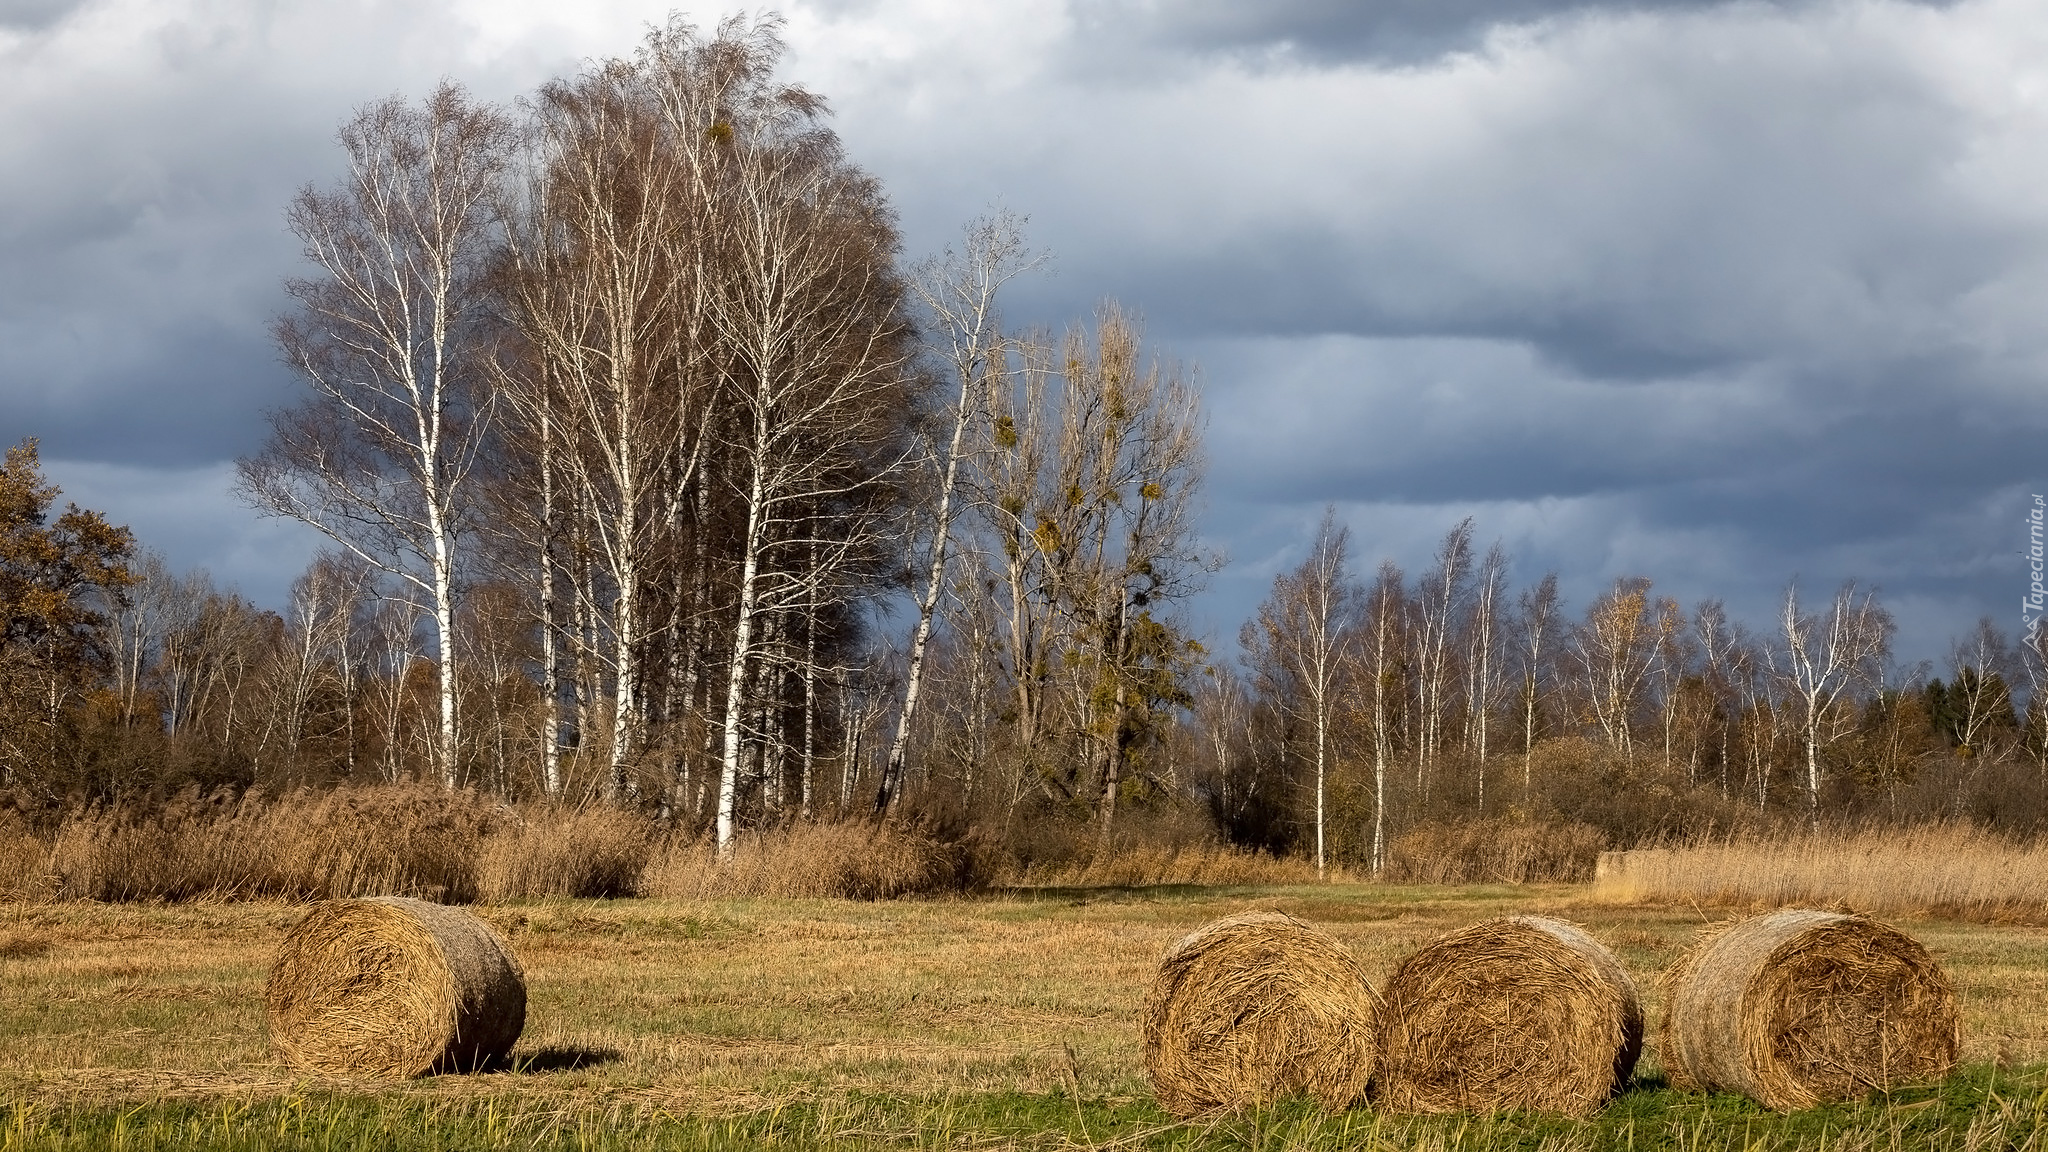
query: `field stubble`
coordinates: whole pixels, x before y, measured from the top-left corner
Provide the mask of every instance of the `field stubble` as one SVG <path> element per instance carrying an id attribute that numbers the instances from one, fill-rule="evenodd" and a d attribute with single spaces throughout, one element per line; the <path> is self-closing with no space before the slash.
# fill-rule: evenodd
<path id="1" fill-rule="evenodd" d="M 1248 889 L 1046 889 L 987 899 L 863 903 L 815 900 L 541 900 L 478 908 L 512 943 L 529 973 L 530 1023 L 507 1071 L 388 1084 L 308 1085 L 275 1061 L 263 1029 L 261 982 L 279 941 L 304 908 L 280 902 L 108 905 L 81 902 L 0 905 L 0 1092 L 6 1121 L 46 1142 L 0 1140 L 0 1147 L 66 1146 L 52 1116 L 142 1116 L 171 1133 L 179 1116 L 247 1116 L 259 1129 L 312 1106 L 335 1141 L 362 1125 L 413 1131 L 422 1116 L 487 1126 L 511 1117 L 552 1139 L 587 1130 L 629 1133 L 680 1124 L 706 1147 L 767 1143 L 943 1146 L 955 1142 L 1049 1146 L 1116 1140 L 1146 1146 L 1490 1146 L 1633 1147 L 1637 1111 L 1665 1145 L 1691 1123 L 1698 1147 L 1722 1147 L 1725 1134 L 1792 1123 L 1736 1105 L 1744 1130 L 1703 1102 L 1692 1113 L 1665 1115 L 1677 1093 L 1633 1093 L 1592 1127 L 1498 1128 L 1502 1120 L 1399 1121 L 1358 1112 L 1331 1119 L 1293 1108 L 1185 1126 L 1157 1111 L 1139 1068 L 1138 1010 L 1161 952 L 1190 929 L 1225 913 L 1265 907 L 1318 924 L 1353 950 L 1374 982 L 1435 935 L 1502 912 L 1541 912 L 1575 919 L 1615 949 L 1647 990 L 1707 917 L 1696 909 L 1609 905 L 1573 887 L 1425 888 L 1339 885 Z M 2045 1098 L 2033 1072 L 2011 1071 L 2048 1062 L 2048 1025 L 2034 1011 L 2048 993 L 2048 931 L 1928 920 L 1907 925 L 1954 973 L 1963 997 L 1966 1065 L 2006 1070 L 2008 1096 L 1977 1095 L 1970 1111 L 2014 1107 L 2015 1074 L 2028 1084 L 2027 1146 Z M 1908 1121 L 1879 1106 L 1872 1120 L 1851 1123 L 1834 1146 L 1899 1147 L 1879 1127 Z M 1640 1072 L 1654 1086 L 1660 1073 L 1653 1049 Z M 1931 1094 L 1911 1108 L 1950 1107 Z"/>

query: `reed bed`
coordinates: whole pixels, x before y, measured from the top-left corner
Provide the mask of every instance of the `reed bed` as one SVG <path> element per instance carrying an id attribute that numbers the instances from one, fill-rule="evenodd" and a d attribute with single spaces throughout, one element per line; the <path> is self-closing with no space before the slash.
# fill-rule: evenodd
<path id="1" fill-rule="evenodd" d="M 1592 889 L 1594 899 L 1614 904 L 1671 903 L 1742 909 L 1800 906 L 1840 906 L 1895 915 L 1940 917 L 1987 923 L 2048 923 L 2048 844 L 2020 843 L 1965 825 L 1930 826 L 1813 832 L 1774 840 L 1742 838 L 1618 854 Z"/>
<path id="2" fill-rule="evenodd" d="M 868 900 L 957 891 L 977 886 L 976 862 L 965 846 L 944 843 L 928 835 L 893 825 L 853 822 L 841 824 L 802 823 L 740 838 L 727 858 L 720 860 L 711 844 L 697 840 L 673 840 L 658 847 L 643 870 L 638 892 L 645 896 L 682 899 L 781 898 L 831 898 Z"/>
<path id="3" fill-rule="evenodd" d="M 1277 857 L 1260 852 L 1211 843 L 1188 845 L 1132 845 L 1079 861 L 1035 865 L 1001 872 L 996 883 L 1006 887 L 1146 887 L 1166 885 L 1224 886 L 1262 886 L 1312 884 L 1320 880 L 1312 860 Z M 1327 878 L 1349 882 L 1359 878 L 1343 868 L 1332 868 Z"/>
<path id="4" fill-rule="evenodd" d="M 1485 818 L 1476 820 L 1423 823 L 1396 837 L 1390 846 L 1386 867 L 1381 879 L 1391 882 L 1437 884 L 1584 882 L 1593 878 L 1596 861 L 1605 845 L 1605 836 L 1597 829 L 1582 823 Z"/>
<path id="5" fill-rule="evenodd" d="M 106 902 L 281 899 L 316 900 L 385 895 L 415 896 L 443 903 L 499 902 L 546 897 L 827 897 L 869 899 L 957 892 L 981 886 L 986 865 L 970 848 L 919 829 L 866 822 L 798 824 L 748 834 L 722 863 L 701 840 L 671 836 L 645 815 L 612 807 L 533 803 L 507 805 L 475 792 L 398 785 L 226 796 L 191 793 L 168 800 L 80 808 L 37 828 L 19 814 L 0 808 L 0 901 L 88 900 Z"/>

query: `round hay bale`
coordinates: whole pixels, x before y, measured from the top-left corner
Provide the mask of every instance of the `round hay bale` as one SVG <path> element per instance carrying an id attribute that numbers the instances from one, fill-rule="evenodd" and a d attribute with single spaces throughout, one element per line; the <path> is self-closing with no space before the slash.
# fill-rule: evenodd
<path id="1" fill-rule="evenodd" d="M 1787 1111 L 1860 1097 L 1871 1090 L 1942 1079 L 1954 1068 L 1960 1047 L 1959 1014 L 1953 983 L 1929 953 L 1911 937 L 1865 916 L 1791 908 L 1712 929 L 1664 974 L 1666 1010 L 1659 1050 L 1674 1087 L 1739 1091 L 1776 1110 Z"/>
<path id="2" fill-rule="evenodd" d="M 1572 924 L 1544 917 L 1515 916 L 1486 921 L 1440 938 L 1404 960 L 1385 984 L 1386 1012 L 1374 1104 L 1392 1111 L 1420 1113 L 1511 1110 L 1552 1112 L 1583 1117 L 1596 1112 L 1627 1083 L 1642 1049 L 1643 1017 L 1635 984 L 1606 948 Z"/>
<path id="3" fill-rule="evenodd" d="M 1183 1117 L 1213 1109 L 1264 1104 L 1287 1094 L 1306 1094 L 1332 1110 L 1350 1107 L 1363 1093 L 1374 1069 L 1380 1002 L 1351 954 L 1324 932 L 1278 912 L 1252 912 L 1216 920 L 1177 942 L 1165 954 L 1144 1006 L 1143 1063 L 1160 1105 Z"/>
<path id="4" fill-rule="evenodd" d="M 526 998 L 523 972 L 505 941 L 483 921 L 467 911 L 400 896 L 318 903 L 287 935 L 268 976 L 265 999 L 272 1042 L 288 1063 L 305 1071 L 339 1077 L 408 1078 L 429 1072 L 472 1069 L 507 1055 L 524 1028 Z"/>

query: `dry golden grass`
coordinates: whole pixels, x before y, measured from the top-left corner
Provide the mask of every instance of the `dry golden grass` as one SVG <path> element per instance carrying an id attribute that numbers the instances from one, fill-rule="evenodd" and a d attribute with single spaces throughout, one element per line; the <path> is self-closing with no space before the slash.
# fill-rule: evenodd
<path id="1" fill-rule="evenodd" d="M 160 900 L 226 899 L 265 896 L 321 898 L 368 894 L 410 894 L 465 901 L 482 895 L 479 862 L 483 837 L 505 815 L 495 803 L 471 793 L 450 793 L 430 786 L 299 791 L 275 798 L 253 793 L 237 798 L 189 793 L 163 804 L 123 804 L 72 811 L 42 836 L 17 818 L 0 821 L 0 899 Z"/>
<path id="2" fill-rule="evenodd" d="M 1318 925 L 1350 949 L 1375 985 L 1424 942 L 1493 915 L 1552 912 L 1576 920 L 1616 951 L 1641 985 L 1683 951 L 1702 919 L 1696 911 L 1585 904 L 1578 888 L 1432 889 L 1337 885 L 1244 891 L 1060 893 L 1059 897 L 869 903 L 829 900 L 542 901 L 477 909 L 508 939 L 528 974 L 528 1026 L 513 1056 L 525 1073 L 435 1077 L 376 1090 L 404 1098 L 560 1100 L 563 1107 L 598 1108 L 624 1102 L 695 1113 L 742 1111 L 780 1100 L 845 1100 L 856 1094 L 1082 1093 L 1091 1100 L 1148 1100 L 1140 1059 L 1140 1009 L 1166 947 L 1212 918 L 1255 908 L 1283 912 Z M 0 1098 L 138 1100 L 177 1096 L 281 1098 L 301 1082 L 270 1052 L 263 1016 L 263 974 L 304 907 L 280 902 L 162 905 L 72 903 L 0 905 L 0 941 L 22 941 L 0 956 Z M 1901 920 L 1956 976 L 1964 1018 L 1964 1061 L 2048 1061 L 2048 1020 L 2032 1010 L 2048 996 L 2048 932 Z"/>
<path id="3" fill-rule="evenodd" d="M 879 900 L 920 893 L 951 892 L 973 886 L 972 861 L 963 848 L 893 825 L 852 822 L 840 824 L 801 823 L 740 838 L 728 860 L 719 862 L 710 843 L 675 839 L 655 849 L 641 874 L 639 889 L 646 896 L 691 899 L 726 899 L 750 897 Z"/>
<path id="4" fill-rule="evenodd" d="M 640 814 L 606 806 L 581 809 L 566 806 L 532 805 L 512 811 L 482 838 L 481 897 L 490 901 L 553 896 L 602 898 L 633 895 L 641 889 L 644 871 L 655 851 L 656 827 Z"/>
<path id="5" fill-rule="evenodd" d="M 1223 886 L 1261 886 L 1311 884 L 1319 881 L 1312 861 L 1301 858 L 1284 858 L 1212 843 L 1189 845 L 1134 845 L 1080 862 L 1025 867 L 1004 874 L 998 879 L 1001 886 L 1059 888 L 1123 887 L 1128 888 L 1168 885 Z M 1360 878 L 1345 869 L 1335 868 L 1329 872 L 1329 879 L 1345 883 Z"/>
<path id="6" fill-rule="evenodd" d="M 1592 878 L 1605 838 L 1599 830 L 1582 823 L 1487 818 L 1446 823 L 1423 823 L 1397 836 L 1391 845 L 1382 879 L 1395 882 L 1437 884 L 1583 882 Z"/>
<path id="7" fill-rule="evenodd" d="M 2021 845 L 1968 826 L 1924 826 L 1821 833 L 1776 840 L 1739 839 L 1620 854 L 1618 866 L 1594 884 L 1594 899 L 1612 903 L 1662 903 L 1749 909 L 1795 906 L 1841 907 L 1890 915 L 1937 916 L 1991 923 L 2048 923 L 2048 844 Z"/>
<path id="8" fill-rule="evenodd" d="M 874 899 L 969 890 L 982 883 L 981 862 L 963 845 L 946 843 L 918 829 L 864 823 L 791 825 L 745 837 L 732 861 L 720 866 L 701 842 L 665 839 L 656 823 L 639 814 L 605 806 L 583 808 L 543 803 L 506 805 L 476 793 L 399 785 L 235 797 L 188 794 L 163 803 L 132 802 L 70 811 L 40 832 L 12 812 L 0 811 L 0 900 L 188 901 L 267 898 L 324 899 L 406 894 L 454 903 L 558 896 L 600 898 L 634 895 L 709 898 L 766 896 Z"/>

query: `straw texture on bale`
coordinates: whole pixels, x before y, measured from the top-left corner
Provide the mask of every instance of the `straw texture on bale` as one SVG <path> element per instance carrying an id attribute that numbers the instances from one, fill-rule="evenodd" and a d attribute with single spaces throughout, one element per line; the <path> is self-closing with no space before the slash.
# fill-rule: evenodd
<path id="1" fill-rule="evenodd" d="M 1347 1108 L 1363 1094 L 1374 1069 L 1380 1002 L 1351 954 L 1325 933 L 1281 913 L 1252 912 L 1216 920 L 1182 939 L 1167 951 L 1145 1002 L 1142 1059 L 1160 1105 L 1183 1117 L 1213 1109 L 1264 1104 L 1287 1094 L 1307 1095 L 1331 1110 Z"/>
<path id="2" fill-rule="evenodd" d="M 324 902 L 314 907 L 286 936 L 266 985 L 266 1008 L 272 1041 L 287 1063 L 305 1071 L 338 1077 L 407 1078 L 431 1072 L 472 1069 L 507 1055 L 523 1030 L 527 998 L 523 972 L 505 941 L 484 922 L 465 910 L 399 896 Z"/>
<path id="3" fill-rule="evenodd" d="M 1641 1051 L 1644 1018 L 1634 983 L 1607 949 L 1573 924 L 1543 917 L 1519 916 L 1490 920 L 1441 937 L 1402 962 L 1388 981 L 1375 1105 L 1393 1111 L 1417 1113 L 1508 1110 L 1552 1112 L 1584 1117 L 1597 1111 L 1628 1082 Z"/>
<path id="4" fill-rule="evenodd" d="M 1959 1017 L 1954 985 L 1936 961 L 1911 937 L 1865 916 L 1790 908 L 1707 932 L 1664 976 L 1666 1012 L 1659 1048 L 1674 1087 L 1739 1091 L 1780 1112 L 1860 1097 L 1871 1090 L 1942 1079 L 1959 1057 Z"/>

